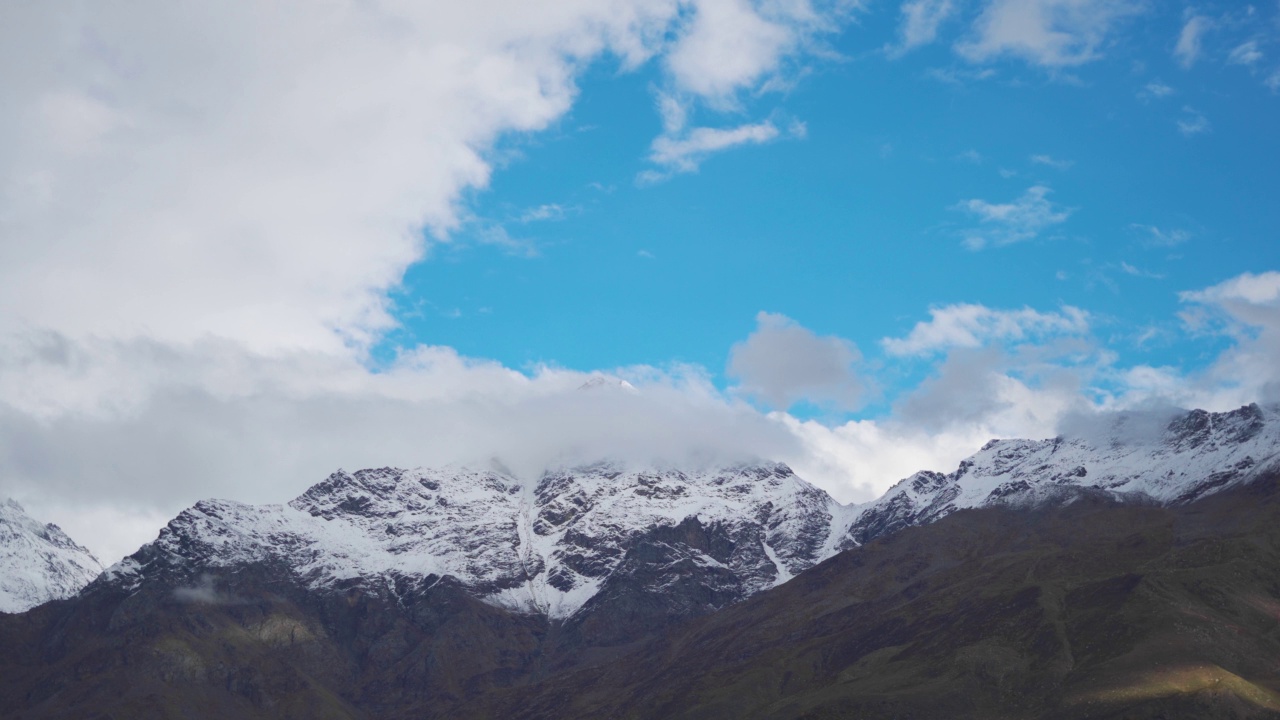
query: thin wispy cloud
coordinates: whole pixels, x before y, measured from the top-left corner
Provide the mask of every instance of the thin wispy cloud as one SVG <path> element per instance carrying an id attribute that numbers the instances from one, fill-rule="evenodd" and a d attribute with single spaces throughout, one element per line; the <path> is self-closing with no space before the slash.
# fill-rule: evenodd
<path id="1" fill-rule="evenodd" d="M 905 337 L 883 339 L 881 343 L 887 353 L 894 356 L 926 356 L 954 348 L 980 348 L 994 341 L 1020 341 L 1057 335 L 1081 335 L 1090 331 L 1090 318 L 1088 313 L 1076 307 L 1066 306 L 1057 312 L 1042 312 L 1029 308 L 1010 310 L 995 309 L 979 304 L 955 304 L 929 309 L 930 320 L 917 323 Z"/>
<path id="2" fill-rule="evenodd" d="M 1008 203 L 994 203 L 979 199 L 971 199 L 960 202 L 954 208 L 975 217 L 980 223 L 978 227 L 964 232 L 964 245 L 971 250 L 979 250 L 989 247 L 999 247 L 1033 239 L 1049 228 L 1064 222 L 1070 217 L 1071 210 L 1060 207 L 1049 199 L 1050 189 L 1042 185 L 1031 186 L 1022 196 Z"/>
<path id="3" fill-rule="evenodd" d="M 642 182 L 657 182 L 677 173 L 695 172 L 703 160 L 712 154 L 743 145 L 756 145 L 772 141 L 780 136 L 780 131 L 771 121 L 761 123 L 742 125 L 730 128 L 697 127 L 690 130 L 677 137 L 661 136 L 653 142 L 649 160 L 664 169 L 643 171 L 639 177 Z"/>
<path id="4" fill-rule="evenodd" d="M 994 68 L 980 68 L 976 69 L 947 67 L 949 68 L 933 68 L 926 70 L 924 74 L 926 78 L 948 85 L 961 86 L 974 82 L 989 80 L 997 77 L 998 73 Z"/>
<path id="5" fill-rule="evenodd" d="M 1165 275 L 1151 271 L 1145 270 L 1137 267 L 1125 261 L 1121 261 L 1119 266 L 1121 271 L 1126 274 L 1135 277 L 1151 279 L 1163 279 Z"/>
<path id="6" fill-rule="evenodd" d="M 886 50 L 891 56 L 899 56 L 915 48 L 932 43 L 936 40 L 940 26 L 951 17 L 956 8 L 952 0 L 906 0 L 900 7 L 901 18 L 898 44 L 886 46 Z"/>
<path id="7" fill-rule="evenodd" d="M 1209 132 L 1211 129 L 1211 125 L 1207 117 L 1197 110 L 1189 106 L 1183 107 L 1183 116 L 1178 119 L 1176 123 L 1179 132 L 1185 137 L 1189 138 Z"/>
<path id="8" fill-rule="evenodd" d="M 1174 56 L 1182 67 L 1190 68 L 1198 61 L 1202 54 L 1203 36 L 1213 25 L 1207 17 L 1197 15 L 1193 15 L 1186 20 L 1179 34 L 1174 51 Z"/>
<path id="9" fill-rule="evenodd" d="M 1260 50 L 1256 41 L 1249 41 L 1236 46 L 1229 54 L 1227 60 L 1228 64 L 1234 64 L 1248 66 L 1252 67 L 1262 60 L 1264 56 Z"/>
<path id="10" fill-rule="evenodd" d="M 1152 225 L 1134 223 L 1129 226 L 1139 234 L 1140 240 L 1143 244 L 1149 247 L 1162 247 L 1166 248 L 1181 245 L 1191 239 L 1191 233 L 1181 228 L 1162 228 Z"/>
<path id="11" fill-rule="evenodd" d="M 562 220 L 567 216 L 569 209 L 559 204 L 551 203 L 529 208 L 520 214 L 518 222 L 525 223 Z"/>
<path id="12" fill-rule="evenodd" d="M 1176 93 L 1174 88 L 1158 81 L 1154 81 L 1146 85 L 1138 94 L 1138 98 L 1143 100 L 1162 99 L 1170 96 Z"/>
<path id="13" fill-rule="evenodd" d="M 1057 170 L 1064 171 L 1074 166 L 1075 162 L 1071 160 L 1060 159 L 1044 154 L 1039 154 L 1030 156 L 1030 161 L 1034 164 L 1040 165 L 1052 168 Z"/>

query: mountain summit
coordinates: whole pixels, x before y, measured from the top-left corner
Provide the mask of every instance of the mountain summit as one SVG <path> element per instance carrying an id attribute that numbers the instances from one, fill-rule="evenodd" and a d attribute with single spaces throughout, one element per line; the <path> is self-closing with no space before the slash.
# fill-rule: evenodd
<path id="1" fill-rule="evenodd" d="M 452 581 L 486 603 L 563 620 L 593 601 L 606 603 L 622 583 L 639 583 L 653 591 L 694 575 L 712 589 L 696 611 L 706 611 L 735 602 L 803 571 L 829 554 L 825 545 L 836 502 L 780 464 L 747 465 L 695 472 L 675 470 L 631 470 L 609 464 L 550 471 L 530 485 L 503 473 L 460 468 L 405 470 L 387 468 L 335 473 L 285 506 L 254 506 L 226 501 L 202 501 L 173 520 L 153 543 L 110 569 L 104 581 L 132 584 L 159 573 L 177 576 L 253 563 L 277 564 L 305 586 L 319 590 L 357 581 L 373 592 L 393 592 L 397 583 Z M 660 571 L 650 556 L 662 555 Z"/>
<path id="2" fill-rule="evenodd" d="M 57 525 L 41 523 L 31 518 L 16 501 L 6 500 L 0 504 L 0 612 L 17 613 L 52 600 L 73 596 L 103 570 L 101 564 L 88 550 L 75 543 Z"/>

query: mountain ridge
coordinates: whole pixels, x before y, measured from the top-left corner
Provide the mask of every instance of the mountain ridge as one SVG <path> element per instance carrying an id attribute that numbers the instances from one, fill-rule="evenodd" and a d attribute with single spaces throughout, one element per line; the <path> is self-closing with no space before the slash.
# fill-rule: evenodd
<path id="1" fill-rule="evenodd" d="M 479 599 L 510 610 L 566 620 L 593 599 L 624 560 L 632 539 L 660 527 L 675 528 L 693 517 L 701 527 L 716 527 L 733 549 L 718 553 L 685 547 L 676 555 L 706 571 L 728 570 L 742 587 L 730 594 L 737 601 L 775 585 L 836 554 L 902 528 L 935 521 L 959 509 L 992 505 L 1069 502 L 1075 491 L 1101 492 L 1127 502 L 1185 503 L 1243 482 L 1280 463 L 1280 411 L 1253 404 L 1225 413 L 1189 411 L 1152 424 L 1149 417 L 1118 415 L 1097 439 L 1059 437 L 1046 440 L 993 440 L 949 473 L 918 471 L 870 503 L 842 505 L 779 462 L 744 463 L 696 471 L 629 467 L 608 462 L 549 470 L 534 482 L 524 482 L 499 469 L 477 470 L 459 466 L 410 470 L 386 468 L 334 473 L 285 505 L 251 505 L 222 500 L 203 500 L 171 521 L 153 544 L 108 569 L 104 581 L 132 583 L 151 565 L 181 564 L 225 567 L 248 561 L 274 561 L 315 589 L 354 581 L 390 587 L 401 577 L 422 580 L 452 577 Z"/>
<path id="2" fill-rule="evenodd" d="M 21 505 L 12 500 L 4 500 L 0 505 L 0 612 L 12 613 L 21 612 L 46 602 L 75 595 L 102 571 L 102 565 L 87 549 L 77 544 L 55 524 L 38 522 L 29 516 Z"/>

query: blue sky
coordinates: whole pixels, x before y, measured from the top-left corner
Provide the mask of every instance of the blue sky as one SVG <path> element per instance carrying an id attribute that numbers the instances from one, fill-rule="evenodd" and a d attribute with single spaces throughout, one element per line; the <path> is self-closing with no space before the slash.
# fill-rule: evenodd
<path id="1" fill-rule="evenodd" d="M 521 368 L 547 363 L 583 370 L 639 364 L 694 363 L 709 369 L 722 386 L 728 349 L 753 329 L 757 311 L 778 312 L 817 332 L 853 340 L 869 365 L 886 362 L 880 340 L 904 335 L 934 307 L 960 303 L 1049 312 L 1073 305 L 1093 315 L 1091 332 L 1126 365 L 1172 366 L 1189 372 L 1207 366 L 1220 350 L 1210 338 L 1192 336 L 1181 328 L 1179 292 L 1206 287 L 1240 274 L 1280 267 L 1278 183 L 1280 96 L 1265 83 L 1279 65 L 1277 7 L 1147 6 L 1115 23 L 1090 60 L 1062 66 L 1003 55 L 973 63 L 956 51 L 974 11 L 969 4 L 942 24 L 937 41 L 895 56 L 883 48 L 898 41 L 902 19 L 893 5 L 876 4 L 826 40 L 828 54 L 787 79 L 785 91 L 738 94 L 728 111 L 697 106 L 698 121 L 720 128 L 764 120 L 805 127 L 763 144 L 732 148 L 707 158 L 696 170 L 646 183 L 650 142 L 662 132 L 655 101 L 665 80 L 654 63 L 627 73 L 608 59 L 598 60 L 581 80 L 574 108 L 545 131 L 507 139 L 494 153 L 501 159 L 490 186 L 469 196 L 470 221 L 407 273 L 396 299 L 400 329 L 386 337 L 380 355 L 417 343 L 442 344 Z M 1016 204 L 1041 191 L 1049 219 L 1014 228 L 983 220 L 964 203 Z M 1176 53 L 1180 34 L 1194 12 L 1215 20 L 1191 66 Z M 919 379 L 921 368 L 882 370 L 883 396 L 862 410 L 871 414 Z M 1252 41 L 1261 57 L 1250 63 L 1231 60 L 1232 52 Z M 994 236 L 981 250 L 966 246 L 967 238 Z M 493 244 L 495 232 L 515 245 Z"/>
<path id="2" fill-rule="evenodd" d="M 778 459 L 843 502 L 866 502 L 917 469 L 949 470 L 992 437 L 1051 437 L 1105 414 L 1280 401 L 1280 3 L 1029 0 L 372 0 L 108 3 L 0 3 L 0 491 L 114 559 L 135 548 L 181 508 L 205 497 L 283 503 L 337 468 L 501 464 L 524 478 L 573 462 L 698 463 Z"/>

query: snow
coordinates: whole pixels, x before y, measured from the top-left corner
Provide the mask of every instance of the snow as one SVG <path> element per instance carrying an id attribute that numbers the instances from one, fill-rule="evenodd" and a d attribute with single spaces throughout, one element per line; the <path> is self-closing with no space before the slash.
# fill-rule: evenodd
<path id="1" fill-rule="evenodd" d="M 88 550 L 76 544 L 55 525 L 41 523 L 28 516 L 22 506 L 10 499 L 0 503 L 0 612 L 11 613 L 22 612 L 49 601 L 73 596 L 102 572 L 102 565 Z"/>
<path id="2" fill-rule="evenodd" d="M 775 572 L 756 583 L 759 590 L 812 564 L 829 528 L 834 500 L 781 465 L 770 464 L 699 471 L 635 469 L 604 463 L 588 467 L 556 469 L 527 485 L 502 472 L 455 467 L 413 470 L 385 469 L 335 473 L 287 505 L 256 506 L 222 500 L 201 501 L 171 522 L 152 546 L 170 567 L 232 568 L 245 563 L 284 560 L 296 577 L 312 588 L 331 587 L 353 578 L 390 588 L 395 577 L 420 578 L 453 576 L 485 601 L 517 611 L 567 618 L 589 601 L 621 561 L 630 540 L 657 526 L 673 526 L 694 515 L 705 524 L 722 523 L 737 527 L 755 526 L 766 537 Z M 124 583 L 148 570 L 135 556 L 109 569 L 108 577 Z M 701 564 L 723 566 L 717 559 L 702 555 L 694 559 Z"/>
<path id="3" fill-rule="evenodd" d="M 1251 405 L 1225 414 L 1194 411 L 1169 418 L 1152 432 L 1133 433 L 1131 416 L 1120 415 L 1080 437 L 1043 440 L 994 440 L 948 475 L 923 471 L 901 481 L 878 500 L 856 508 L 846 520 L 845 531 L 832 536 L 866 540 L 881 528 L 929 522 L 959 509 L 991 505 L 1035 503 L 1062 496 L 1062 488 L 1090 488 L 1120 499 L 1140 499 L 1165 504 L 1189 502 L 1250 480 L 1280 464 L 1280 410 Z"/>
<path id="4" fill-rule="evenodd" d="M 727 562 L 686 547 L 671 553 L 705 567 L 728 568 L 748 595 L 778 585 L 832 555 L 903 527 L 931 522 L 962 508 L 1069 501 L 1077 489 L 1088 488 L 1122 500 L 1138 498 L 1167 504 L 1188 502 L 1254 478 L 1280 463 L 1280 419 L 1276 408 L 1245 407 L 1231 413 L 1190 412 L 1163 421 L 1151 433 L 1136 433 L 1123 416 L 1085 435 L 1068 438 L 992 441 L 949 474 L 923 471 L 903 480 L 876 502 L 845 507 L 780 464 L 762 463 L 699 470 L 626 466 L 615 463 L 553 469 L 528 482 L 502 469 L 481 470 L 457 466 L 433 469 L 338 471 L 287 505 L 252 506 L 228 501 L 203 501 L 175 518 L 152 545 L 108 570 L 103 580 L 133 586 L 158 566 L 196 571 L 256 562 L 281 562 L 301 582 L 319 590 L 357 579 L 368 592 L 388 591 L 405 578 L 429 584 L 451 576 L 481 600 L 512 610 L 566 619 L 585 606 L 623 565 L 628 549 L 656 527 L 675 527 L 692 518 L 731 537 L 737 548 Z M 670 578 L 660 573 L 646 586 L 657 592 L 679 574 L 673 566 Z"/>

